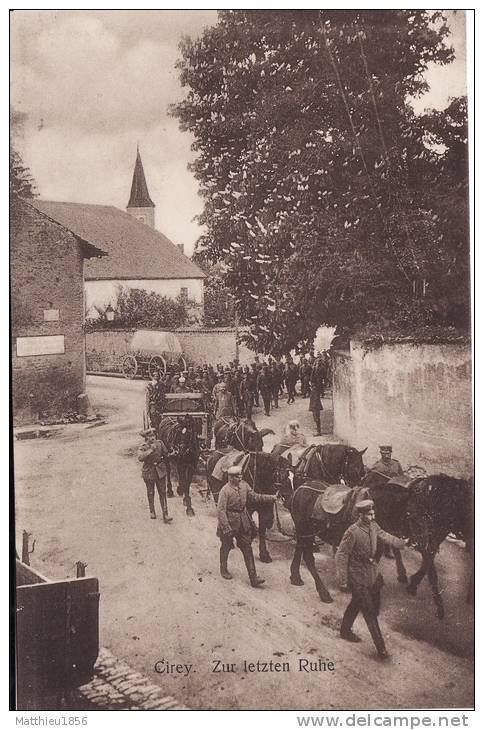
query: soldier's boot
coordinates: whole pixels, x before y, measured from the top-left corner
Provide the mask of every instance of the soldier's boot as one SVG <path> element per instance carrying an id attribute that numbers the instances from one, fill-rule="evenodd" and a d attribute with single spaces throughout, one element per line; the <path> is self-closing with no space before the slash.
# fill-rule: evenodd
<path id="1" fill-rule="evenodd" d="M 168 498 L 172 498 L 175 496 L 173 491 L 171 481 L 169 481 L 167 485 L 167 496 Z"/>
<path id="2" fill-rule="evenodd" d="M 385 644 L 378 622 L 377 618 L 365 618 L 371 635 L 377 651 L 378 657 L 381 659 L 387 659 L 389 656 L 387 652 Z"/>
<path id="3" fill-rule="evenodd" d="M 162 499 L 160 500 L 162 509 L 163 519 L 164 524 L 168 524 L 172 522 L 172 518 L 168 516 L 168 509 L 167 504 L 166 495 L 163 495 Z"/>
<path id="4" fill-rule="evenodd" d="M 147 497 L 148 497 L 150 516 L 151 519 L 156 519 L 156 515 L 154 503 L 154 491 L 153 489 L 153 494 L 148 493 Z"/>
<path id="5" fill-rule="evenodd" d="M 254 556 L 251 547 L 248 547 L 243 553 L 244 560 L 247 570 L 251 586 L 254 587 L 258 587 L 263 584 L 265 580 L 259 577 L 256 572 Z"/>
<path id="6" fill-rule="evenodd" d="M 321 430 L 321 418 L 319 413 L 315 413 L 314 415 L 314 419 L 316 423 L 317 431 L 314 435 L 315 436 L 320 436 L 322 435 Z"/>
<path id="7" fill-rule="evenodd" d="M 186 510 L 187 517 L 188 516 L 195 516 L 195 513 L 192 507 L 191 497 L 187 495 L 185 498 Z"/>
<path id="8" fill-rule="evenodd" d="M 232 576 L 228 570 L 227 564 L 230 548 L 222 544 L 220 548 L 220 573 L 223 578 L 227 580 L 231 580 Z"/>

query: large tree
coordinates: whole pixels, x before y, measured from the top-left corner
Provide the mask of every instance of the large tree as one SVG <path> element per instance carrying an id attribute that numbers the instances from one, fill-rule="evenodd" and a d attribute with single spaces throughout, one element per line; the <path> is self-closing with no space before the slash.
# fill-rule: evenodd
<path id="1" fill-rule="evenodd" d="M 236 292 L 237 307 L 243 321 L 251 325 L 251 344 L 261 350 L 282 352 L 312 339 L 316 328 L 323 323 L 353 328 L 374 324 L 445 321 L 442 308 L 434 307 L 433 290 L 443 292 L 439 283 L 455 258 L 455 244 L 445 239 L 441 202 L 436 205 L 429 184 L 442 188 L 446 140 L 439 148 L 436 143 L 444 135 L 445 119 L 429 114 L 425 123 L 414 114 L 409 101 L 428 89 L 423 74 L 429 63 L 448 63 L 454 55 L 444 42 L 448 29 L 441 13 L 420 11 L 302 11 L 239 10 L 219 12 L 219 22 L 196 41 L 183 40 L 179 65 L 186 96 L 173 110 L 183 128 L 192 131 L 197 158 L 192 167 L 205 203 L 200 220 L 207 230 L 197 246 L 213 259 L 225 261 L 227 285 Z M 466 259 L 466 240 L 461 240 L 460 254 Z M 461 261 L 456 264 L 459 281 L 463 279 Z"/>

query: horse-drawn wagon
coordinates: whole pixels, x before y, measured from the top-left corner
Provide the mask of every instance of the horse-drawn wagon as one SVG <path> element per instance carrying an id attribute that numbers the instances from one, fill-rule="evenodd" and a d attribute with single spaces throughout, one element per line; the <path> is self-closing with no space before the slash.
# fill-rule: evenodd
<path id="1" fill-rule="evenodd" d="M 182 393 L 167 393 L 165 396 L 165 409 L 162 416 L 169 416 L 177 418 L 188 414 L 192 417 L 195 429 L 201 450 L 205 450 L 209 449 L 212 436 L 211 412 L 207 409 L 205 401 L 201 393 L 197 392 L 184 392 Z"/>
<path id="2" fill-rule="evenodd" d="M 62 580 L 49 580 L 29 565 L 28 533 L 24 533 L 24 547 L 21 560 L 16 560 L 16 705 L 19 710 L 57 709 L 65 693 L 91 680 L 99 648 L 99 587 L 97 578 L 84 577 L 85 563 L 77 563 L 77 578 Z"/>
<path id="3" fill-rule="evenodd" d="M 155 372 L 166 373 L 169 366 L 175 366 L 182 371 L 186 370 L 187 366 L 179 340 L 173 333 L 159 330 L 136 330 L 131 340 L 128 353 L 124 357 L 122 363 L 122 371 L 126 378 L 131 379 L 138 375 L 152 378 Z"/>

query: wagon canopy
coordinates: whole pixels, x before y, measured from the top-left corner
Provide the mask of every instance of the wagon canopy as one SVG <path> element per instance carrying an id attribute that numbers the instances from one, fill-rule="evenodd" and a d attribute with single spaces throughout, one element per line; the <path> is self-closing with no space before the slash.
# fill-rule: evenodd
<path id="1" fill-rule="evenodd" d="M 177 360 L 182 354 L 182 348 L 178 339 L 173 333 L 167 331 L 155 330 L 137 330 L 133 336 L 130 345 L 130 351 L 134 353 L 139 353 L 150 356 L 161 355 L 167 360 Z"/>

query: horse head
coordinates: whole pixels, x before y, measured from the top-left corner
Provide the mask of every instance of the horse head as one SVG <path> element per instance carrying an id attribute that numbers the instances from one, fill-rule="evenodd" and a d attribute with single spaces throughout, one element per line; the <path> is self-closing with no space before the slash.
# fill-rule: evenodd
<path id="1" fill-rule="evenodd" d="M 275 433 L 270 429 L 266 428 L 258 430 L 254 422 L 248 419 L 241 420 L 234 431 L 231 443 L 235 447 L 247 451 L 263 451 L 263 439 L 265 435 Z"/>
<path id="2" fill-rule="evenodd" d="M 347 447 L 345 454 L 342 470 L 342 474 L 343 478 L 348 485 L 352 487 L 360 483 L 365 476 L 366 471 L 363 460 L 363 456 L 367 449 L 367 447 L 360 451 L 353 447 Z"/>

